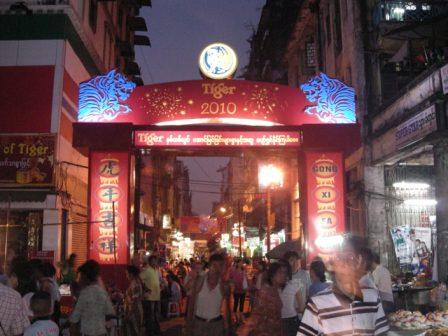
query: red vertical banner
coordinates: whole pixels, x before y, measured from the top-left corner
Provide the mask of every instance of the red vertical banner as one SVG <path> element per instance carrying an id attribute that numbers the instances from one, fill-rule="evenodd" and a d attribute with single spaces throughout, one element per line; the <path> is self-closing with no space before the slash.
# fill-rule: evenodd
<path id="1" fill-rule="evenodd" d="M 306 229 L 307 233 L 308 260 L 311 261 L 314 257 L 318 255 L 325 259 L 329 258 L 335 249 L 342 241 L 342 236 L 345 231 L 345 204 L 344 175 L 343 152 L 306 152 L 305 156 L 307 200 L 307 225 Z"/>
<path id="2" fill-rule="evenodd" d="M 128 204 L 129 200 L 128 196 L 129 192 L 129 153 L 125 152 L 92 152 L 90 156 L 90 222 L 90 248 L 89 257 L 95 260 L 101 264 L 115 264 L 114 250 L 116 252 L 116 260 L 117 264 L 128 264 Z"/>

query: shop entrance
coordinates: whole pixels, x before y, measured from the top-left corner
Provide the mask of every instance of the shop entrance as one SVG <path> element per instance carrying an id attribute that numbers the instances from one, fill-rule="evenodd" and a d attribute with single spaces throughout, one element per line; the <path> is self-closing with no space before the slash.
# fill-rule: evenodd
<path id="1" fill-rule="evenodd" d="M 78 123 L 74 124 L 74 145 L 89 154 L 89 216 L 90 223 L 89 256 L 104 265 L 126 264 L 140 251 L 157 248 L 163 251 L 174 237 L 165 235 L 163 225 L 171 226 L 170 232 L 182 227 L 181 218 L 174 211 L 174 197 L 170 205 L 148 197 L 152 192 L 141 181 L 148 177 L 142 174 L 148 161 L 158 165 L 156 182 L 149 185 L 156 186 L 160 195 L 173 193 L 177 181 L 173 177 L 177 157 L 215 156 L 237 158 L 252 156 L 257 171 L 249 166 L 243 168 L 250 176 L 241 178 L 244 184 L 249 184 L 247 193 L 259 199 L 248 203 L 239 197 L 226 198 L 225 184 L 215 207 L 221 207 L 222 201 L 230 201 L 236 218 L 240 207 L 239 220 L 231 220 L 226 223 L 227 234 L 220 228 L 221 239 L 232 245 L 231 235 L 235 231 L 233 225 L 253 223 L 255 228 L 252 239 L 257 237 L 257 223 L 261 223 L 262 241 L 267 235 L 265 228 L 271 227 L 275 234 L 283 222 L 285 240 L 302 237 L 309 259 L 318 254 L 329 255 L 345 230 L 344 157 L 359 145 L 359 129 L 355 121 L 354 90 L 339 81 L 320 74 L 298 88 L 289 87 L 276 84 L 231 80 L 200 80 L 160 84 L 137 87 L 120 74 L 114 71 L 81 84 Z M 266 196 L 269 192 L 261 190 L 258 182 L 259 164 L 263 160 L 268 165 L 282 164 L 286 173 L 285 184 L 289 194 L 284 201 L 278 201 L 274 191 L 272 199 Z M 248 209 L 258 202 L 265 209 L 270 205 L 275 218 L 268 218 L 266 209 L 264 216 L 251 218 Z M 194 228 L 198 222 L 197 218 L 184 219 L 184 228 Z M 168 160 L 172 174 L 165 171 L 164 162 Z M 214 217 L 216 209 L 212 208 L 208 216 Z M 176 186 L 180 191 L 186 187 Z"/>

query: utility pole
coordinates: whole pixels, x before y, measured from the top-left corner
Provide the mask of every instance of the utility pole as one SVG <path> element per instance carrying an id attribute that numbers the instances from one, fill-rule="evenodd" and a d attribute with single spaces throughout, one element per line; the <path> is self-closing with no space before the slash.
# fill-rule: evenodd
<path id="1" fill-rule="evenodd" d="M 10 222 L 10 218 L 11 202 L 11 197 L 9 194 L 8 201 L 8 206 L 6 216 L 6 228 L 5 239 L 4 258 L 4 263 L 3 272 L 6 273 L 7 271 L 7 266 L 8 244 L 8 239 Z"/>
<path id="2" fill-rule="evenodd" d="M 270 250 L 271 244 L 270 245 L 271 227 L 271 188 L 268 186 L 266 190 L 266 228 L 267 252 L 271 251 Z"/>
<path id="3" fill-rule="evenodd" d="M 242 240 L 241 219 L 241 203 L 240 205 L 241 199 L 238 199 L 238 223 L 239 241 L 239 255 L 241 259 L 242 257 Z"/>

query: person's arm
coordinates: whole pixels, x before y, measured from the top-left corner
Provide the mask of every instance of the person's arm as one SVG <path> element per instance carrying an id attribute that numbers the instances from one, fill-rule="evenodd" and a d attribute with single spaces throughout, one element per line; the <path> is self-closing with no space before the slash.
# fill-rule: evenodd
<path id="1" fill-rule="evenodd" d="M 85 299 L 83 294 L 82 291 L 76 303 L 72 313 L 69 318 L 69 322 L 73 324 L 77 323 L 80 321 L 82 312 L 83 312 L 84 307 L 85 303 Z"/>
<path id="2" fill-rule="evenodd" d="M 225 316 L 227 324 L 227 331 L 228 335 L 231 335 L 233 329 L 231 315 L 230 293 L 230 288 L 229 286 L 226 282 L 223 286 L 225 310 Z"/>
<path id="3" fill-rule="evenodd" d="M 317 308 L 310 298 L 307 304 L 298 330 L 297 336 L 316 336 L 320 335 L 321 331 L 321 324 Z"/>
<path id="4" fill-rule="evenodd" d="M 302 311 L 303 313 L 305 307 L 303 305 L 301 302 L 302 302 L 302 295 L 300 289 L 296 291 L 295 297 L 296 305 L 295 303 L 296 311 L 298 314 L 302 314 Z"/>

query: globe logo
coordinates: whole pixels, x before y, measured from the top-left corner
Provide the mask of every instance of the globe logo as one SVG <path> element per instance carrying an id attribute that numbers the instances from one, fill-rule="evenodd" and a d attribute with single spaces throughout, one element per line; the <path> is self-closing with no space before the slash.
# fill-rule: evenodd
<path id="1" fill-rule="evenodd" d="M 236 54 L 232 48 L 225 44 L 221 43 L 215 43 L 206 47 L 201 53 L 199 59 L 199 66 L 202 73 L 205 76 L 212 79 L 224 79 L 228 78 L 232 76 L 236 70 L 237 66 L 237 58 Z"/>

